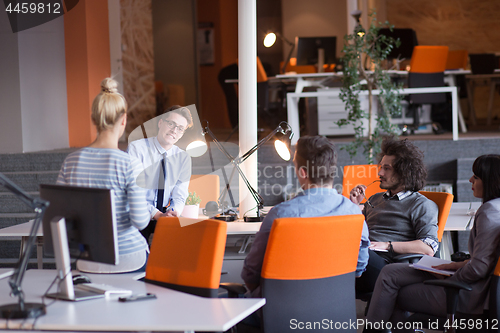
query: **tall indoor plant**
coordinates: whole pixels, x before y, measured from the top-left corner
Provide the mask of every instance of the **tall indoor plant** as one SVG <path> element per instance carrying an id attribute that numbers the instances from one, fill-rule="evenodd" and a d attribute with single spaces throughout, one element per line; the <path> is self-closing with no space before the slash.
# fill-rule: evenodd
<path id="1" fill-rule="evenodd" d="M 390 122 L 390 117 L 401 114 L 401 97 L 396 89 L 401 87 L 392 82 L 389 74 L 383 65 L 388 55 L 394 46 L 399 46 L 399 41 L 387 36 L 378 34 L 382 24 L 377 25 L 375 11 L 370 14 L 371 23 L 367 31 L 359 23 L 360 11 L 352 14 L 358 22 L 354 32 L 345 36 L 342 61 L 343 65 L 343 85 L 340 96 L 348 113 L 347 119 L 342 119 L 338 122 L 340 126 L 353 123 L 355 132 L 355 140 L 345 148 L 352 157 L 356 155 L 359 147 L 363 147 L 369 163 L 373 163 L 373 158 L 380 150 L 382 135 L 398 135 L 398 127 Z M 362 110 L 360 100 L 360 90 L 368 90 L 368 110 Z M 374 110 L 372 101 L 372 93 L 374 89 L 380 89 L 379 100 L 380 108 Z M 368 136 L 364 136 L 363 123 L 368 120 Z M 382 26 L 389 26 L 389 22 L 385 22 Z"/>

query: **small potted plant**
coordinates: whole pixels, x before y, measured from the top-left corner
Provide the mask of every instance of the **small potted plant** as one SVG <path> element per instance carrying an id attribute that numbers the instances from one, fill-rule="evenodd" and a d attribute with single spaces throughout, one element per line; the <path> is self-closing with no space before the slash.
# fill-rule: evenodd
<path id="1" fill-rule="evenodd" d="M 183 217 L 194 218 L 198 218 L 199 212 L 199 206 L 201 202 L 201 201 L 200 197 L 195 193 L 197 192 L 189 192 L 184 208 L 181 215 Z"/>

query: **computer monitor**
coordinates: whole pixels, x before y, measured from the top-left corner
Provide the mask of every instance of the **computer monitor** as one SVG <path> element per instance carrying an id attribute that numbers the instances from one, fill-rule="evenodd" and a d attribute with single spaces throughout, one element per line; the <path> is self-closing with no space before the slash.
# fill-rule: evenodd
<path id="1" fill-rule="evenodd" d="M 324 59 L 323 64 L 332 64 L 336 63 L 336 36 L 331 36 L 329 37 L 297 37 L 297 65 L 314 65 L 318 64 L 319 60 L 318 53 L 318 49 L 324 49 Z"/>
<path id="2" fill-rule="evenodd" d="M 480 54 L 469 54 L 469 57 L 472 74 L 493 74 L 495 69 L 498 67 L 498 61 L 494 53 L 482 53 Z"/>
<path id="3" fill-rule="evenodd" d="M 394 38 L 394 40 L 400 39 L 400 46 L 392 49 L 387 58 L 390 59 L 394 59 L 398 58 L 407 60 L 411 59 L 413 48 L 418 45 L 417 37 L 415 30 L 407 28 L 393 28 L 392 31 L 388 28 L 383 28 L 379 30 L 379 35 L 383 35 Z"/>
<path id="4" fill-rule="evenodd" d="M 55 256 L 58 273 L 62 281 L 60 287 L 61 293 L 49 294 L 50 297 L 68 300 L 75 300 L 86 299 L 99 296 L 74 289 L 72 279 L 69 257 L 108 264 L 118 264 L 118 249 L 117 230 L 114 209 L 114 198 L 113 191 L 108 189 L 40 184 L 40 197 L 50 202 L 43 219 L 44 249 L 45 254 Z"/>

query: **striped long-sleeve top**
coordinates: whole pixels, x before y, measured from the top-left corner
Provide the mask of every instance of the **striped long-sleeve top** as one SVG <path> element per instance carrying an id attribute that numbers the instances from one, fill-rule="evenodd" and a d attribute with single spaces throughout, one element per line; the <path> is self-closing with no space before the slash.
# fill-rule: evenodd
<path id="1" fill-rule="evenodd" d="M 148 246 L 144 238 L 139 231 L 148 225 L 150 218 L 147 208 L 144 189 L 136 185 L 136 170 L 139 170 L 137 162 L 126 153 L 117 149 L 96 148 L 86 147 L 68 155 L 64 162 L 58 175 L 57 184 L 110 189 L 114 190 L 115 210 L 117 226 L 119 254 L 124 255 L 146 250 Z"/>

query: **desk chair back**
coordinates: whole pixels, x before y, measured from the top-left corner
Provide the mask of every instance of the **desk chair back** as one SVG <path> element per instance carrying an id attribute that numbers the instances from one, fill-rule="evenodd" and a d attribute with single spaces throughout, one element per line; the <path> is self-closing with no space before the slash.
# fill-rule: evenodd
<path id="1" fill-rule="evenodd" d="M 345 197 L 349 198 L 351 190 L 356 186 L 361 184 L 364 185 L 368 185 L 375 181 L 379 180 L 378 174 L 379 166 L 375 164 L 371 165 L 350 165 L 344 166 L 343 180 L 342 187 L 342 193 Z M 384 192 L 385 190 L 380 188 L 380 183 L 376 182 L 369 186 L 368 187 L 365 192 L 366 198 L 369 198 L 373 195 L 377 193 Z"/>
<path id="2" fill-rule="evenodd" d="M 290 58 L 290 60 L 285 70 L 287 74 L 289 72 L 294 72 L 298 74 L 309 73 L 315 73 L 317 72 L 317 68 L 313 65 L 304 65 L 296 66 L 297 60 L 298 59 L 294 58 Z M 280 68 L 283 68 L 284 62 L 280 62 Z M 283 73 L 281 74 L 286 74 L 284 73 Z"/>
<path id="3" fill-rule="evenodd" d="M 146 281 L 155 284 L 176 290 L 200 296 L 217 298 L 225 247 L 227 226 L 226 222 L 208 219 L 182 228 L 177 217 L 165 217 L 158 219 L 146 268 Z"/>
<path id="4" fill-rule="evenodd" d="M 434 73 L 443 72 L 446 68 L 448 54 L 449 50 L 447 46 L 415 46 L 413 51 L 412 56 L 410 63 L 410 73 Z"/>
<path id="5" fill-rule="evenodd" d="M 466 69 L 467 67 L 468 58 L 468 54 L 467 50 L 449 50 L 445 69 L 448 70 L 462 69 Z"/>
<path id="6" fill-rule="evenodd" d="M 494 53 L 484 53 L 480 54 L 469 54 L 472 75 L 473 74 L 493 74 L 496 67 L 498 67 L 498 61 L 496 58 Z"/>
<path id="7" fill-rule="evenodd" d="M 448 52 L 448 46 L 415 46 L 410 63 L 410 71 L 408 77 L 408 88 L 437 87 L 444 86 L 444 72 L 446 67 Z M 432 93 L 428 94 L 413 94 L 409 96 L 411 103 L 422 104 L 442 103 L 446 102 L 446 95 L 443 93 Z"/>
<path id="8" fill-rule="evenodd" d="M 219 175 L 208 174 L 206 175 L 191 175 L 189 186 L 188 188 L 189 192 L 195 192 L 199 196 L 201 200 L 200 207 L 205 207 L 208 201 L 213 201 L 217 202 L 220 194 L 220 184 Z"/>
<path id="9" fill-rule="evenodd" d="M 453 200 L 454 196 L 452 194 L 444 192 L 438 192 L 420 191 L 419 193 L 423 195 L 437 204 L 439 210 L 438 215 L 438 241 L 441 242 L 445 227 L 447 219 L 449 215 Z"/>
<path id="10" fill-rule="evenodd" d="M 281 332 L 290 331 L 291 319 L 295 319 L 299 322 L 320 322 L 326 317 L 338 323 L 356 321 L 355 296 L 354 283 L 364 215 L 355 215 L 303 218 L 280 218 L 275 220 L 271 230 L 261 273 L 262 297 L 266 298 L 262 319 L 264 332 Z M 337 253 L 340 248 L 343 254 Z"/>

